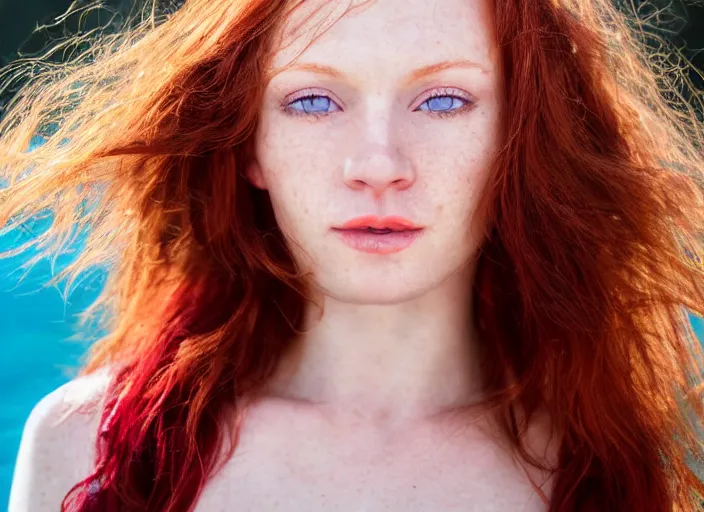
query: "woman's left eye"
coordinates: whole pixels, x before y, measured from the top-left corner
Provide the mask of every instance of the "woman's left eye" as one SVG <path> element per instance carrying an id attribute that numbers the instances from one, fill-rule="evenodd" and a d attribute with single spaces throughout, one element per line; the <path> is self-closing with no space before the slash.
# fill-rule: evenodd
<path id="1" fill-rule="evenodd" d="M 419 106 L 417 110 L 426 111 L 436 115 L 445 116 L 458 114 L 474 104 L 470 100 L 454 95 L 436 95 L 429 98 Z"/>

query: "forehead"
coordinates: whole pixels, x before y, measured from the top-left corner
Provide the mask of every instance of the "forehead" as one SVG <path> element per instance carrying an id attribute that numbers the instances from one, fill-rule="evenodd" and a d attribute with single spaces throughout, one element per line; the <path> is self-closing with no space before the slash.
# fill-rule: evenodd
<path id="1" fill-rule="evenodd" d="M 443 60 L 470 59 L 488 70 L 494 69 L 496 53 L 489 0 L 306 0 L 299 3 L 289 16 L 283 28 L 279 46 L 275 50 L 272 66 L 276 71 L 294 62 L 324 62 L 334 65 L 370 65 L 378 63 L 390 68 L 399 67 L 417 67 Z"/>

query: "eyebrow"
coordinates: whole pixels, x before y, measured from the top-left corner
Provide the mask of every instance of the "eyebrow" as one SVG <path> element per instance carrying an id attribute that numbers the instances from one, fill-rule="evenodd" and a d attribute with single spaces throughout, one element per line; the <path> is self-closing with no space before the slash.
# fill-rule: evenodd
<path id="1" fill-rule="evenodd" d="M 478 63 L 468 60 L 455 60 L 451 61 L 445 61 L 421 67 L 410 72 L 403 80 L 404 87 L 414 82 L 447 69 L 455 68 L 478 69 L 487 74 L 486 69 Z M 305 71 L 328 76 L 337 79 L 351 81 L 345 73 L 335 68 L 325 65 L 313 63 L 301 63 L 278 69 L 274 74 L 275 75 L 288 70 Z"/>

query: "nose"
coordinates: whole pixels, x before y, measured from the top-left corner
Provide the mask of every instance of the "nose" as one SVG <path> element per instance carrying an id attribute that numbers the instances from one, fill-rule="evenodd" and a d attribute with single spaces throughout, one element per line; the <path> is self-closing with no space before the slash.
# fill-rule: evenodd
<path id="1" fill-rule="evenodd" d="M 409 188 L 415 181 L 415 173 L 411 162 L 396 149 L 389 146 L 377 145 L 373 147 L 367 147 L 364 152 L 346 160 L 344 171 L 344 183 L 349 187 L 355 190 L 363 190 L 368 189 L 377 197 L 381 197 L 388 189 L 404 190 Z"/>

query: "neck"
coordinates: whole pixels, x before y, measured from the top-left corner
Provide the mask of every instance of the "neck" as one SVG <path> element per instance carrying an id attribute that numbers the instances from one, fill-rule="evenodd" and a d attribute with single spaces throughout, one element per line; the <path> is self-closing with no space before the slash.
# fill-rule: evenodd
<path id="1" fill-rule="evenodd" d="M 285 359 L 271 386 L 270 392 L 280 397 L 314 404 L 337 416 L 344 415 L 376 423 L 384 423 L 425 418 L 470 405 L 480 399 L 480 377 L 476 352 L 476 337 L 473 328 L 471 282 L 474 267 L 469 267 L 457 273 L 440 286 L 422 296 L 402 303 L 382 305 L 364 305 L 343 303 L 328 297 L 323 298 L 323 312 L 311 306 L 307 311 L 303 334 L 298 338 L 293 350 Z"/>

